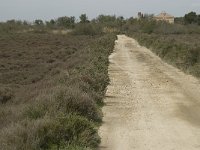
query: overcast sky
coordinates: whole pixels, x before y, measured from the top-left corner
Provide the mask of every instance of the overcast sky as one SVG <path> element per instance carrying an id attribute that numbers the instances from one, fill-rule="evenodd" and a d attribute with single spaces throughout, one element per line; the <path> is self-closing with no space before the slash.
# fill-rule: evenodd
<path id="1" fill-rule="evenodd" d="M 74 16 L 78 18 L 79 14 L 85 13 L 90 17 L 88 18 L 93 18 L 100 14 L 107 14 L 112 15 L 114 14 L 118 16 L 122 15 L 126 17 L 136 16 L 139 11 L 146 13 L 152 13 L 157 14 L 162 11 L 165 11 L 175 16 L 182 16 L 186 13 L 193 11 L 200 13 L 200 0 L 0 0 L 0 21 L 4 21 L 10 19 L 14 19 L 27 20 L 31 21 L 35 19 L 40 19 L 47 20 L 58 17 L 63 16 Z"/>

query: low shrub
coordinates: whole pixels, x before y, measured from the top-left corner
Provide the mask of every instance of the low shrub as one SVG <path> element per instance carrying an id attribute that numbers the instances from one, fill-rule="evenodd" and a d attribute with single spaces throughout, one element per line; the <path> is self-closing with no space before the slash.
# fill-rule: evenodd
<path id="1" fill-rule="evenodd" d="M 95 128 L 94 130 L 94 125 L 86 119 L 80 116 L 71 114 L 72 115 L 65 116 L 67 115 L 62 116 L 46 125 L 38 130 L 38 135 L 40 140 L 39 144 L 41 149 L 50 149 L 54 148 L 58 149 L 63 148 L 70 145 L 76 145 L 90 147 L 95 147 L 99 145 L 100 140 L 97 134 L 97 130 Z"/>
<path id="2" fill-rule="evenodd" d="M 81 23 L 76 25 L 74 30 L 73 30 L 72 34 L 79 35 L 93 35 L 91 36 L 95 35 L 98 35 L 103 33 L 102 29 L 98 24 L 86 23 Z"/>
<path id="3" fill-rule="evenodd" d="M 73 114 L 69 114 L 67 115 L 60 115 L 56 118 L 47 118 L 41 119 L 34 121 L 25 120 L 9 127 L 2 134 L 4 137 L 0 144 L 1 148 L 8 150 L 29 149 L 37 150 L 38 149 L 64 149 L 67 147 L 83 147 L 81 148 L 88 147 L 94 148 L 100 143 L 100 139 L 94 126 L 92 122 L 89 121 L 85 118 L 81 116 Z"/>
<path id="4" fill-rule="evenodd" d="M 46 114 L 46 110 L 45 107 L 46 109 L 45 105 L 43 105 L 39 103 L 37 104 L 36 104 L 32 106 L 27 106 L 29 107 L 25 110 L 24 115 L 26 117 L 30 119 L 35 119 L 35 120 L 39 118 L 41 118 Z"/>
<path id="5" fill-rule="evenodd" d="M 97 107 L 95 102 L 94 99 L 91 98 L 90 95 L 84 92 L 77 87 L 69 86 L 71 87 L 62 87 L 58 89 L 56 90 L 58 91 L 54 91 L 54 95 L 52 100 L 51 101 L 52 104 L 50 104 L 55 106 L 48 106 L 51 107 L 55 107 L 53 108 L 55 112 L 56 114 L 56 111 L 60 111 L 66 114 L 71 113 L 76 113 L 85 117 L 91 120 L 99 122 L 101 121 L 101 114 Z"/>

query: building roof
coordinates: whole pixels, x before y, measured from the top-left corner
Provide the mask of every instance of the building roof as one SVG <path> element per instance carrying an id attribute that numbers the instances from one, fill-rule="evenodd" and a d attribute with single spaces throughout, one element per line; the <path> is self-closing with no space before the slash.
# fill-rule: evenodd
<path id="1" fill-rule="evenodd" d="M 155 18 L 173 18 L 175 17 L 165 12 L 163 12 L 161 13 L 160 14 L 155 16 Z"/>

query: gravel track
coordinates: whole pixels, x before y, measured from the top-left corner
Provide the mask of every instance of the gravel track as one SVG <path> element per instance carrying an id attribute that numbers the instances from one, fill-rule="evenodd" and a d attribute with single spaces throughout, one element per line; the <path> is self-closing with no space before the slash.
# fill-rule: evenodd
<path id="1" fill-rule="evenodd" d="M 100 148 L 102 150 L 200 150 L 200 81 L 190 75 L 185 74 L 179 70 L 165 63 L 158 57 L 149 50 L 144 47 L 141 47 L 135 40 L 124 35 L 119 35 L 115 47 L 114 51 L 110 58 L 109 74 L 111 81 L 107 91 L 105 100 L 106 106 L 103 106 L 104 122 L 99 131 L 102 141 Z"/>

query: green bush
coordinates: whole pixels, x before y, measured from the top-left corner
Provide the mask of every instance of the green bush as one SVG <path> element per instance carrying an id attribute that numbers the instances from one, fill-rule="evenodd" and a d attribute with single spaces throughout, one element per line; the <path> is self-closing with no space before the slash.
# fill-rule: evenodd
<path id="1" fill-rule="evenodd" d="M 73 30 L 72 34 L 79 35 L 93 35 L 91 36 L 95 35 L 102 34 L 102 29 L 98 24 L 86 23 L 79 23 L 81 24 L 77 24 L 75 27 L 74 32 Z"/>
<path id="2" fill-rule="evenodd" d="M 72 114 L 67 116 L 65 115 L 60 117 L 49 124 L 38 130 L 38 135 L 40 140 L 39 144 L 41 149 L 51 149 L 56 147 L 57 149 L 64 148 L 67 146 L 72 145 L 76 145 L 90 147 L 97 147 L 100 141 L 100 140 L 97 134 L 97 130 L 95 128 L 94 130 L 94 125 L 86 119 L 80 116 L 74 115 Z"/>
<path id="3" fill-rule="evenodd" d="M 46 112 L 45 105 L 42 105 L 39 103 L 34 106 L 29 106 L 27 109 L 26 111 L 25 109 L 24 116 L 30 119 L 37 119 L 42 118 L 45 114 Z"/>
<path id="4" fill-rule="evenodd" d="M 149 34 L 154 32 L 154 31 L 157 26 L 156 27 L 156 22 L 154 21 L 145 21 L 143 22 L 142 23 L 142 27 L 141 28 L 142 32 L 147 33 Z"/>
<path id="5" fill-rule="evenodd" d="M 67 113 L 75 112 L 76 113 L 86 117 L 90 120 L 97 121 L 101 121 L 101 115 L 96 105 L 94 100 L 86 93 L 82 91 L 76 87 L 71 87 L 69 88 L 60 89 L 57 94 L 56 92 L 55 94 L 55 103 L 57 103 L 56 110 L 62 110 L 62 112 Z"/>
<path id="6" fill-rule="evenodd" d="M 31 121 L 25 120 L 22 122 L 20 122 L 14 126 L 12 126 L 7 130 L 3 134 L 4 138 L 0 144 L 1 148 L 8 150 L 22 150 L 31 149 L 35 150 L 40 149 L 46 150 L 47 149 L 66 149 L 66 147 L 75 147 L 73 148 L 79 147 L 83 149 L 85 147 L 90 147 L 92 148 L 97 147 L 100 142 L 100 139 L 94 126 L 92 122 L 89 121 L 85 118 L 81 116 L 73 114 L 67 115 L 60 115 L 56 118 L 48 118 L 42 119 L 35 121 Z"/>

